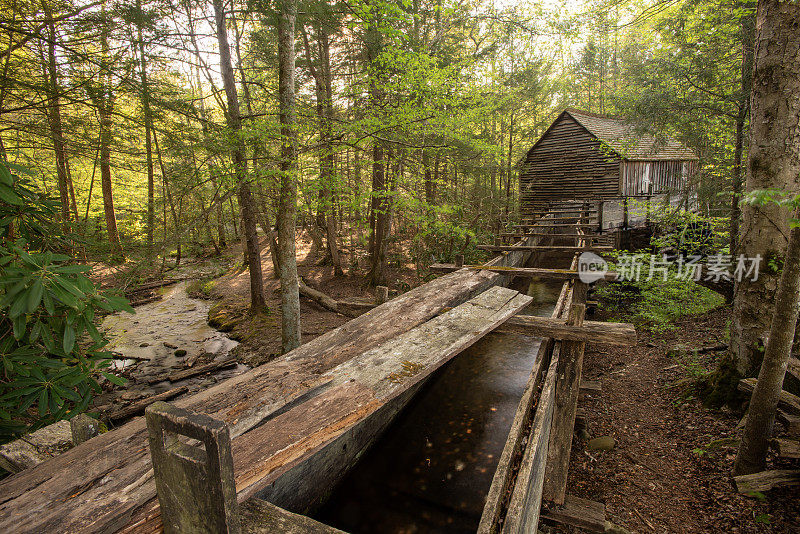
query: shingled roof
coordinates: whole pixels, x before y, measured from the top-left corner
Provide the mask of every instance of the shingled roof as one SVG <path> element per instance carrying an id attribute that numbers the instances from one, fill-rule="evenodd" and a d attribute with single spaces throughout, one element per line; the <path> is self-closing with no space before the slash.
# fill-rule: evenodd
<path id="1" fill-rule="evenodd" d="M 626 160 L 697 160 L 698 158 L 695 153 L 674 139 L 659 140 L 648 134 L 638 133 L 630 123 L 621 118 L 600 115 L 573 109 L 568 109 L 564 111 L 594 136 L 605 143 Z"/>

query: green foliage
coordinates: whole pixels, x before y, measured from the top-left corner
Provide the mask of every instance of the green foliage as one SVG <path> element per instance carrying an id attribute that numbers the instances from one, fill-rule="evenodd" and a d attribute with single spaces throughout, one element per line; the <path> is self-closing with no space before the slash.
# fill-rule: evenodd
<path id="1" fill-rule="evenodd" d="M 650 220 L 656 224 L 657 232 L 651 239 L 651 245 L 655 251 L 670 249 L 683 254 L 698 254 L 711 252 L 728 253 L 729 243 L 729 226 L 727 218 L 707 216 L 699 213 L 689 211 L 664 203 L 651 203 L 648 207 L 644 201 L 630 200 L 630 209 L 640 215 L 648 214 Z"/>
<path id="2" fill-rule="evenodd" d="M 683 316 L 705 313 L 723 304 L 724 300 L 720 295 L 689 280 L 679 279 L 670 274 L 665 282 L 660 276 L 648 281 L 644 275 L 638 280 L 629 280 L 609 283 L 596 289 L 597 298 L 602 299 L 603 306 L 610 310 L 621 320 L 634 323 L 637 327 L 654 332 L 663 332 L 674 328 L 672 322 Z"/>
<path id="3" fill-rule="evenodd" d="M 792 211 L 800 209 L 800 194 L 792 193 L 784 191 L 771 189 L 765 190 L 753 190 L 744 195 L 742 202 L 746 204 L 757 206 L 763 206 L 771 204 L 787 208 Z M 790 219 L 790 227 L 800 227 L 800 220 L 793 215 Z"/>
<path id="4" fill-rule="evenodd" d="M 412 259 L 417 263 L 418 267 L 425 266 L 435 262 L 452 262 L 456 254 L 463 254 L 465 263 L 477 263 L 486 259 L 486 253 L 477 249 L 478 244 L 487 240 L 489 236 L 476 234 L 476 224 L 464 220 L 464 210 L 461 206 L 449 205 L 441 205 L 431 206 L 423 201 L 415 201 L 416 207 L 405 212 L 411 224 L 410 251 Z"/>
<path id="5" fill-rule="evenodd" d="M 0 440 L 6 440 L 20 433 L 73 415 L 86 409 L 94 393 L 100 391 L 99 377 L 103 376 L 112 383 L 121 384 L 121 380 L 107 371 L 111 355 L 103 349 L 107 342 L 95 325 L 96 309 L 133 311 L 124 298 L 102 294 L 84 274 L 90 267 L 72 263 L 71 258 L 48 249 L 58 228 L 50 222 L 56 218 L 54 203 L 35 192 L 23 169 L 11 166 L 19 173 L 13 175 L 6 166 L 0 164 L 0 253 L 0 358 L 3 364 L 0 379 Z"/>

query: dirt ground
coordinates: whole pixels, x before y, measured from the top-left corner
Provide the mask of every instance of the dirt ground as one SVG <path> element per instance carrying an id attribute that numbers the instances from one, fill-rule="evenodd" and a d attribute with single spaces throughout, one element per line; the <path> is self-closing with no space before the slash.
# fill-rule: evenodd
<path id="1" fill-rule="evenodd" d="M 252 366 L 259 365 L 276 357 L 280 352 L 280 284 L 275 275 L 266 239 L 262 239 L 262 263 L 268 312 L 252 317 L 248 314 L 249 304 L 249 271 L 234 269 L 206 286 L 204 292 L 206 296 L 218 301 L 209 314 L 213 326 L 229 332 L 229 336 L 242 343 L 234 351 L 240 361 Z M 311 241 L 299 234 L 297 243 L 298 273 L 307 285 L 325 293 L 335 299 L 374 299 L 374 290 L 366 285 L 364 277 L 367 266 L 365 257 L 359 257 L 355 261 L 347 250 L 342 250 L 342 262 L 345 268 L 345 276 L 335 278 L 332 265 L 321 265 L 322 255 L 312 250 Z M 353 317 L 330 312 L 311 300 L 300 296 L 302 340 L 305 343 L 347 322 Z M 400 266 L 390 264 L 387 274 L 390 298 L 424 282 L 418 276 L 412 264 Z M 240 248 L 231 248 L 227 253 L 236 262 L 241 256 Z"/>
<path id="2" fill-rule="evenodd" d="M 729 477 L 741 432 L 735 429 L 742 415 L 727 409 L 715 410 L 706 408 L 694 394 L 693 379 L 706 370 L 713 369 L 719 355 L 712 352 L 695 356 L 691 352 L 681 351 L 676 355 L 671 349 L 696 349 L 722 344 L 730 315 L 730 308 L 722 308 L 700 317 L 688 317 L 678 322 L 676 329 L 660 334 L 640 332 L 637 346 L 621 348 L 588 347 L 585 358 L 584 379 L 601 381 L 602 392 L 584 395 L 580 405 L 586 410 L 591 438 L 610 434 L 617 442 L 611 451 L 586 451 L 586 442 L 576 437 L 573 442 L 568 491 L 577 496 L 606 503 L 607 520 L 636 532 L 716 533 L 725 532 L 800 532 L 800 487 L 771 490 L 761 500 L 736 494 Z M 772 468 L 799 468 L 798 462 L 770 460 Z"/>

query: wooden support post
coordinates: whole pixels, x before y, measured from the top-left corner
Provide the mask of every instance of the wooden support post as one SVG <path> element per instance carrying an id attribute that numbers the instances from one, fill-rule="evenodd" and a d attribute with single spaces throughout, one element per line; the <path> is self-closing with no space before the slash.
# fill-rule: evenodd
<path id="1" fill-rule="evenodd" d="M 598 232 L 602 232 L 603 230 L 603 214 L 604 202 L 600 201 L 598 207 Z"/>
<path id="2" fill-rule="evenodd" d="M 80 414 L 70 419 L 70 427 L 74 447 L 98 435 L 99 431 L 99 421 L 85 414 Z"/>
<path id="3" fill-rule="evenodd" d="M 146 408 L 146 417 L 154 476 L 165 534 L 177 534 L 186 532 L 216 534 L 238 534 L 240 530 L 234 478 L 230 436 L 227 424 L 203 414 L 194 413 L 159 401 Z M 200 442 L 200 446 L 185 443 L 179 436 L 187 437 Z"/>
<path id="4" fill-rule="evenodd" d="M 563 506 L 553 506 L 548 508 L 542 512 L 542 518 L 553 522 L 576 527 L 582 531 L 601 534 L 606 533 L 605 504 L 572 496 L 567 496 Z"/>
<path id="5" fill-rule="evenodd" d="M 462 268 L 464 264 L 464 255 L 462 254 L 456 254 L 454 257 L 454 261 L 456 268 Z"/>
<path id="6" fill-rule="evenodd" d="M 557 369 L 553 420 L 548 450 L 547 465 L 543 488 L 543 498 L 559 504 L 564 503 L 570 454 L 576 415 L 585 343 L 581 341 L 562 341 L 562 347 Z M 576 280 L 573 286 L 572 303 L 568 323 L 577 326 L 582 326 L 585 314 L 587 284 Z"/>
<path id="7" fill-rule="evenodd" d="M 376 286 L 375 301 L 377 305 L 383 304 L 389 300 L 388 295 L 388 286 Z"/>

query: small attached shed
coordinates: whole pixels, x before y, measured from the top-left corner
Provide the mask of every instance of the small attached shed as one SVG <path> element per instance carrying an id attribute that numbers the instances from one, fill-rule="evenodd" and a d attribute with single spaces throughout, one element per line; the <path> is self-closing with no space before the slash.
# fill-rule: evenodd
<path id="1" fill-rule="evenodd" d="M 628 220 L 627 197 L 638 197 L 674 203 L 687 198 L 692 176 L 697 172 L 698 157 L 689 149 L 675 140 L 658 140 L 650 135 L 637 132 L 633 126 L 622 118 L 606 116 L 570 109 L 564 110 L 519 163 L 519 173 L 521 200 L 521 217 L 526 218 L 546 208 L 566 202 L 583 201 L 594 203 L 602 202 L 602 228 L 610 228 L 636 223 L 634 219 Z"/>

